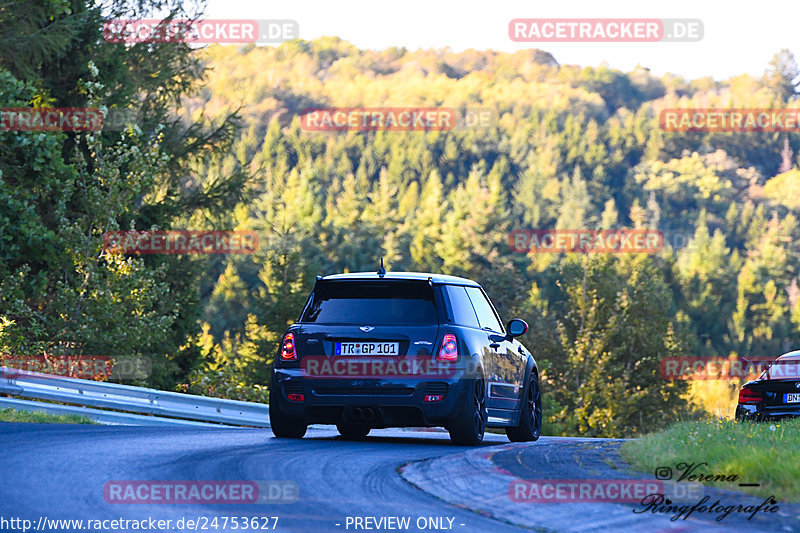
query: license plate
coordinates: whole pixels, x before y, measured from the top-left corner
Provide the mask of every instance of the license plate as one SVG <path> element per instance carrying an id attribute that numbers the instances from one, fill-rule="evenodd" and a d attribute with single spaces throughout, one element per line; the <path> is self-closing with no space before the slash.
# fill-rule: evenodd
<path id="1" fill-rule="evenodd" d="M 399 347 L 399 342 L 337 342 L 335 345 L 335 355 L 347 356 L 352 355 L 370 356 L 375 355 L 383 355 L 394 356 L 398 355 Z"/>
<path id="2" fill-rule="evenodd" d="M 800 403 L 800 393 L 787 393 L 785 394 L 784 395 L 784 403 Z"/>

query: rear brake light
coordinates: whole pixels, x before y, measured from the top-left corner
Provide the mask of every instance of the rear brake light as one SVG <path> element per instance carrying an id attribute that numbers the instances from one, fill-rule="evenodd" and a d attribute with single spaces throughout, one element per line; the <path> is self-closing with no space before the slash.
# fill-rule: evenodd
<path id="1" fill-rule="evenodd" d="M 304 394 L 300 394 L 295 393 L 291 394 L 286 395 L 290 401 L 301 402 L 305 401 L 304 400 Z"/>
<path id="2" fill-rule="evenodd" d="M 285 361 L 292 360 L 297 360 L 297 354 L 295 345 L 295 341 L 293 333 L 287 333 L 284 338 L 281 349 L 280 358 Z"/>
<path id="3" fill-rule="evenodd" d="M 437 359 L 444 362 L 453 362 L 457 361 L 459 356 L 457 346 L 457 340 L 455 335 L 451 333 L 448 333 L 444 335 Z"/>
<path id="4" fill-rule="evenodd" d="M 437 395 L 429 394 L 424 396 L 424 401 L 427 402 L 437 402 L 441 401 L 444 397 L 443 395 Z"/>
<path id="5" fill-rule="evenodd" d="M 765 399 L 762 392 L 746 388 L 742 388 L 739 393 L 738 403 L 743 404 L 755 404 L 759 403 Z"/>

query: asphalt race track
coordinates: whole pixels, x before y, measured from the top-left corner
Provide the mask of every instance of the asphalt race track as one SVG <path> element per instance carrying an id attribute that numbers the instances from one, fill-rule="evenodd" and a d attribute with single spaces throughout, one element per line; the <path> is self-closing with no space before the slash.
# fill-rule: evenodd
<path id="1" fill-rule="evenodd" d="M 512 501 L 509 495 L 509 479 L 648 479 L 648 475 L 629 472 L 616 454 L 617 440 L 544 437 L 533 444 L 509 444 L 505 436 L 490 434 L 479 449 L 451 446 L 446 432 L 393 430 L 374 431 L 364 442 L 344 442 L 333 429 L 313 429 L 300 441 L 275 439 L 269 430 L 55 425 L 2 423 L 0 427 L 0 522 L 2 531 L 21 531 L 20 522 L 2 522 L 14 518 L 31 520 L 30 531 L 51 520 L 173 520 L 167 531 L 253 531 L 231 521 L 223 528 L 224 517 L 266 517 L 253 523 L 257 530 L 304 532 L 380 531 L 611 531 L 800 531 L 799 506 L 781 504 L 779 513 L 751 520 L 732 515 L 717 523 L 712 515 L 672 521 L 665 514 L 634 513 L 637 504 L 599 503 L 536 503 Z M 293 481 L 299 493 L 295 503 L 241 504 L 108 503 L 104 490 L 108 482 L 128 480 L 195 481 L 218 480 Z M 711 489 L 712 497 L 737 503 L 763 500 Z M 37 531 L 81 531 L 74 527 L 42 528 Z M 388 517 L 407 517 L 407 525 L 393 520 Z M 183 528 L 173 525 L 183 518 Z M 121 528 L 102 531 L 129 531 Z"/>

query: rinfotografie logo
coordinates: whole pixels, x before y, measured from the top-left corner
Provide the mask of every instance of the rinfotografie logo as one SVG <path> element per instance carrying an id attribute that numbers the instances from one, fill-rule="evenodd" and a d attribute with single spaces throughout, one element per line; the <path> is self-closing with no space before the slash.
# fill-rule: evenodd
<path id="1" fill-rule="evenodd" d="M 709 495 L 704 496 L 693 505 L 686 504 L 680 505 L 661 494 L 649 494 L 640 503 L 640 508 L 634 509 L 632 513 L 641 514 L 645 513 L 670 515 L 670 520 L 675 521 L 679 519 L 685 520 L 695 513 L 702 514 L 716 515 L 715 520 L 720 522 L 733 513 L 748 515 L 746 520 L 750 520 L 760 512 L 767 513 L 775 513 L 779 511 L 778 503 L 774 496 L 770 496 L 757 505 L 727 504 L 718 499 L 709 505 L 711 499 Z"/>
<path id="2" fill-rule="evenodd" d="M 677 482 L 687 481 L 692 482 L 696 481 L 703 482 L 719 482 L 732 483 L 739 480 L 739 475 L 734 473 L 717 473 L 707 472 L 703 467 L 709 467 L 708 462 L 691 462 L 680 462 L 675 465 L 675 469 L 680 473 Z M 659 466 L 655 468 L 655 478 L 662 481 L 673 479 L 673 468 L 670 466 Z"/>
<path id="3" fill-rule="evenodd" d="M 738 504 L 723 504 L 719 499 L 708 505 L 712 497 L 705 495 L 694 499 L 694 505 L 689 505 L 692 501 L 677 502 L 674 494 L 663 491 L 655 493 L 650 493 L 639 502 L 640 507 L 632 511 L 637 514 L 642 514 L 646 513 L 671 515 L 670 520 L 675 521 L 679 519 L 685 520 L 695 513 L 716 515 L 715 520 L 720 522 L 732 513 L 748 514 L 747 520 L 751 520 L 758 512 L 775 513 L 780 509 L 774 496 L 770 496 L 758 505 L 752 503 L 748 505 Z M 697 482 L 708 483 L 736 483 L 740 487 L 758 487 L 760 483 L 738 483 L 740 478 L 739 474 L 728 472 L 715 472 L 709 471 L 707 462 L 691 462 L 685 461 L 675 464 L 674 468 L 668 465 L 655 467 L 655 477 L 659 483 L 670 484 L 674 487 L 679 487 Z"/>

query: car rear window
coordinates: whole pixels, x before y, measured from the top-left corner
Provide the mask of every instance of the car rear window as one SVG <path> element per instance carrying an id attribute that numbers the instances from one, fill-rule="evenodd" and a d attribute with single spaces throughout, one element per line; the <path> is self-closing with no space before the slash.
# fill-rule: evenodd
<path id="1" fill-rule="evenodd" d="M 760 379 L 768 379 L 772 380 L 787 379 L 797 380 L 800 379 L 800 359 L 791 358 L 791 359 L 776 360 L 771 366 L 762 373 Z"/>
<path id="2" fill-rule="evenodd" d="M 481 327 L 487 327 L 493 331 L 503 333 L 504 331 L 490 303 L 487 298 L 480 289 L 473 287 L 466 287 L 465 289 L 474 308 Z"/>
<path id="3" fill-rule="evenodd" d="M 434 324 L 438 322 L 432 287 L 426 282 L 405 282 L 391 281 L 375 282 L 331 281 L 318 283 L 312 295 L 311 301 L 301 318 L 303 322 L 356 325 L 367 324 Z"/>
<path id="4" fill-rule="evenodd" d="M 476 328 L 480 328 L 476 315 L 476 313 L 464 287 L 462 286 L 446 286 L 446 290 L 452 307 L 454 323 L 460 325 Z"/>

